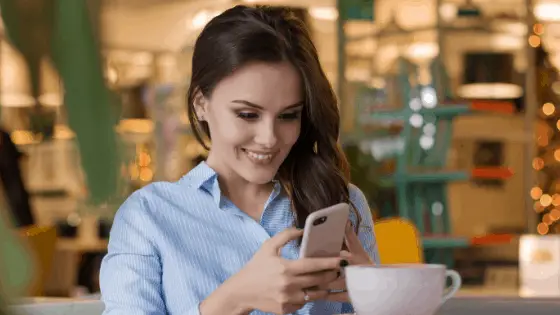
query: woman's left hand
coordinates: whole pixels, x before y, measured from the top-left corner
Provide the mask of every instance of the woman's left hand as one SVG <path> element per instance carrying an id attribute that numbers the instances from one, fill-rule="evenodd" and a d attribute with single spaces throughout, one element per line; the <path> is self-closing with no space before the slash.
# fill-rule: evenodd
<path id="1" fill-rule="evenodd" d="M 349 265 L 359 265 L 374 264 L 361 243 L 357 235 L 354 231 L 352 225 L 348 222 L 345 235 L 345 244 L 348 251 L 345 250 L 341 251 L 340 256 L 346 259 Z M 349 302 L 349 301 L 343 269 L 342 272 L 338 279 L 331 283 L 328 289 L 333 290 L 340 291 L 342 292 L 334 292 L 330 293 L 327 299 L 331 301 L 344 302 Z"/>

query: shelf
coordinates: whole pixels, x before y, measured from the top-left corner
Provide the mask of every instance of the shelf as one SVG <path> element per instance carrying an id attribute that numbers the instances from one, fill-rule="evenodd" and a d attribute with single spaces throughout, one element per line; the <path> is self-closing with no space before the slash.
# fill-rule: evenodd
<path id="1" fill-rule="evenodd" d="M 466 237 L 439 236 L 426 236 L 422 238 L 422 240 L 424 249 L 430 249 L 453 248 L 466 248 L 470 246 L 470 239 Z"/>
<path id="2" fill-rule="evenodd" d="M 465 248 L 473 246 L 498 245 L 510 244 L 516 237 L 514 234 L 494 234 L 492 235 L 487 235 L 471 237 L 463 237 L 443 235 L 439 236 L 431 235 L 433 236 L 424 236 L 422 239 L 424 249 L 459 248 Z"/>
<path id="3" fill-rule="evenodd" d="M 381 184 L 385 186 L 389 186 L 393 185 L 398 182 L 401 183 L 439 183 L 453 181 L 461 181 L 468 180 L 470 176 L 469 172 L 461 171 L 452 171 L 448 172 L 437 172 L 415 173 L 396 174 L 394 175 L 383 177 L 380 180 Z"/>
<path id="4" fill-rule="evenodd" d="M 434 116 L 438 118 L 452 118 L 459 115 L 479 112 L 505 114 L 509 114 L 513 113 L 513 105 L 507 102 L 474 101 L 470 103 L 456 104 L 442 104 L 439 106 L 432 108 L 423 108 L 415 112 L 407 109 L 391 110 L 387 110 L 385 111 L 381 109 L 372 114 L 370 118 L 366 120 L 366 126 L 369 121 L 375 122 L 378 121 L 404 121 L 414 114 L 419 114 L 423 116 Z"/>

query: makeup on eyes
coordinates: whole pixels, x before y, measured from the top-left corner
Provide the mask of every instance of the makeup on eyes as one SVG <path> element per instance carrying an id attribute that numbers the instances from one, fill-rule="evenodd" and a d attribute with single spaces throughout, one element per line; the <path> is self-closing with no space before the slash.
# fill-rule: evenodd
<path id="1" fill-rule="evenodd" d="M 254 111 L 238 110 L 234 110 L 235 115 L 239 118 L 246 119 L 258 119 L 260 115 L 260 113 Z M 280 114 L 279 113 L 278 118 L 285 120 L 294 120 L 300 118 L 301 112 L 301 110 L 294 110 Z"/>

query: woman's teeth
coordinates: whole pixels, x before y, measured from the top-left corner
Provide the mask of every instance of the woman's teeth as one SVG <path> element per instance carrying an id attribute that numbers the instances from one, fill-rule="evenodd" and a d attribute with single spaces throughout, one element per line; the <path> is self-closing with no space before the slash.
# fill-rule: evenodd
<path id="1" fill-rule="evenodd" d="M 272 154 L 263 154 L 250 151 L 246 150 L 243 151 L 247 154 L 247 155 L 253 162 L 262 164 L 265 163 L 269 162 L 272 158 Z"/>

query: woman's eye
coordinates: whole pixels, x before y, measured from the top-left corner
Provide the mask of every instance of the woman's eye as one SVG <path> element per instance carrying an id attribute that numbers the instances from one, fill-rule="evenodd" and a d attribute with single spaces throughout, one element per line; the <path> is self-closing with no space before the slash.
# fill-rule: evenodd
<path id="1" fill-rule="evenodd" d="M 249 120 L 257 119 L 258 118 L 258 114 L 250 112 L 241 112 L 237 114 L 237 117 L 244 119 Z"/>
<path id="2" fill-rule="evenodd" d="M 295 120 L 299 118 L 300 113 L 298 112 L 294 112 L 292 113 L 287 113 L 280 115 L 280 118 L 284 120 Z"/>

